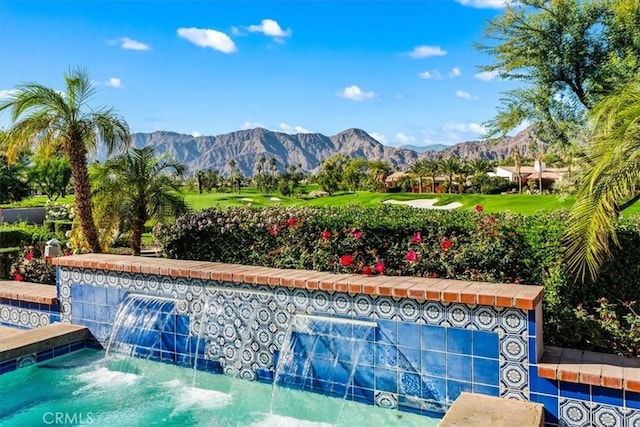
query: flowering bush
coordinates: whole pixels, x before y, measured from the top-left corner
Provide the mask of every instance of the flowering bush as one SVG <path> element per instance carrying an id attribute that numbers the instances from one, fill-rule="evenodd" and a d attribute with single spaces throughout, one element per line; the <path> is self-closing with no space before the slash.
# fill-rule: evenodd
<path id="1" fill-rule="evenodd" d="M 58 204 L 51 201 L 52 200 L 47 200 L 45 207 L 45 219 L 48 221 L 73 221 L 74 215 L 74 210 L 72 205 L 68 204 Z"/>
<path id="2" fill-rule="evenodd" d="M 56 285 L 56 271 L 55 266 L 51 264 L 50 259 L 41 257 L 41 251 L 36 247 L 25 247 L 23 256 L 15 259 L 12 268 L 12 273 L 10 278 L 17 281 L 22 281 L 53 285 Z"/>
<path id="3" fill-rule="evenodd" d="M 274 207 L 258 210 L 249 208 L 209 209 L 184 215 L 172 226 L 157 226 L 155 236 L 167 257 L 211 261 L 370 275 L 398 275 L 545 285 L 545 341 L 552 345 L 586 348 L 630 354 L 629 346 L 620 342 L 622 334 L 602 334 L 612 340 L 617 340 L 615 345 L 604 341 L 590 340 L 580 330 L 586 325 L 579 315 L 591 316 L 600 305 L 599 298 L 606 297 L 615 302 L 610 308 L 622 319 L 629 314 L 624 302 L 640 300 L 640 220 L 619 221 L 617 228 L 622 249 L 615 249 L 615 261 L 605 264 L 600 281 L 579 286 L 565 276 L 561 243 L 568 218 L 566 210 L 525 216 L 508 213 L 489 214 L 479 205 L 471 212 L 408 209 L 404 207 L 386 205 L 378 208 L 347 207 L 307 208 L 286 208 Z M 640 320 L 631 322 L 620 322 L 621 331 L 630 333 L 630 328 L 640 324 Z"/>

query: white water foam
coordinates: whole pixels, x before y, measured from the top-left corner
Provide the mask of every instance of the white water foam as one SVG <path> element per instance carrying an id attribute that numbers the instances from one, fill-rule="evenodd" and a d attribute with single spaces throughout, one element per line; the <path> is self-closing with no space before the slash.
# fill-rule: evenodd
<path id="1" fill-rule="evenodd" d="M 177 379 L 162 383 L 172 391 L 173 399 L 175 403 L 174 413 L 181 412 L 188 408 L 211 409 L 216 409 L 226 406 L 232 402 L 232 395 L 219 391 L 199 388 L 190 386 Z"/>
<path id="2" fill-rule="evenodd" d="M 81 381 L 88 384 L 73 392 L 74 395 L 79 394 L 87 390 L 98 388 L 118 388 L 130 386 L 137 382 L 140 378 L 140 375 L 110 370 L 105 367 L 101 367 L 94 370 L 79 374 L 77 378 Z"/>
<path id="3" fill-rule="evenodd" d="M 265 418 L 249 426 L 251 427 L 333 427 L 334 424 L 322 422 L 317 422 L 289 417 L 270 413 L 272 414 L 266 414 Z"/>

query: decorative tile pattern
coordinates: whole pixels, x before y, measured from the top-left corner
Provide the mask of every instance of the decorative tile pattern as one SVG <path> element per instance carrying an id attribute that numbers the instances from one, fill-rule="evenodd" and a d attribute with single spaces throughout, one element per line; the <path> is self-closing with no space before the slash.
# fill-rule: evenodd
<path id="1" fill-rule="evenodd" d="M 528 325 L 533 317 L 518 309 L 424 301 L 319 290 L 295 289 L 186 278 L 176 279 L 165 276 L 137 273 L 103 273 L 93 270 L 61 267 L 59 276 L 60 316 L 66 322 L 84 322 L 101 342 L 106 342 L 115 316 L 114 306 L 130 292 L 176 298 L 173 334 L 163 342 L 174 361 L 196 358 L 200 367 L 249 379 L 271 381 L 281 351 L 288 345 L 286 332 L 293 319 L 300 314 L 328 316 L 358 320 L 373 320 L 377 322 L 376 332 L 364 338 L 351 386 L 338 387 L 350 370 L 345 368 L 346 359 L 355 357 L 349 352 L 340 352 L 347 344 L 336 338 L 318 340 L 312 347 L 299 347 L 315 354 L 338 358 L 335 367 L 317 364 L 317 371 L 327 373 L 330 380 L 312 382 L 313 390 L 322 393 L 346 393 L 347 398 L 380 406 L 420 412 L 442 412 L 461 391 L 471 391 L 524 400 L 541 396 L 557 405 L 553 411 L 564 425 L 582 425 L 640 427 L 640 410 L 607 400 L 598 403 L 559 396 L 559 389 L 544 384 L 529 368 L 529 346 L 531 342 Z M 328 326 L 325 335 L 332 333 L 334 326 Z M 23 315 L 16 312 L 17 322 Z"/>
<path id="2" fill-rule="evenodd" d="M 0 303 L 0 324 L 16 327 L 30 329 L 48 325 L 60 320 L 59 310 L 59 306 L 3 299 Z"/>

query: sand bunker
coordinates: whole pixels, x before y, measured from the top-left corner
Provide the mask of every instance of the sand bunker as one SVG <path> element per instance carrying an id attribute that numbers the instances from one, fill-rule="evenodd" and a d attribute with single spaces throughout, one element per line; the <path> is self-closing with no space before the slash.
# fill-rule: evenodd
<path id="1" fill-rule="evenodd" d="M 400 201 L 391 199 L 383 202 L 383 203 L 388 204 L 400 204 L 409 206 L 417 208 L 428 209 L 446 210 L 450 210 L 458 208 L 464 205 L 459 202 L 453 202 L 446 205 L 438 206 L 433 206 L 439 199 L 418 199 L 406 201 Z"/>

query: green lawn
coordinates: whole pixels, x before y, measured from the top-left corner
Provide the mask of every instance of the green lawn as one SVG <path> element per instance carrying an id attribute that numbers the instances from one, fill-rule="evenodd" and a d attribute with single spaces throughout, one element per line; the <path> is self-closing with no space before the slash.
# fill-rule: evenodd
<path id="1" fill-rule="evenodd" d="M 185 193 L 185 200 L 190 207 L 199 210 L 210 207 L 247 206 L 262 207 L 278 205 L 285 206 L 343 206 L 347 205 L 380 206 L 384 200 L 406 200 L 438 198 L 436 205 L 445 205 L 452 202 L 459 202 L 464 205 L 458 209 L 471 210 L 478 204 L 484 207 L 485 212 L 509 211 L 524 214 L 531 214 L 538 210 L 551 210 L 561 208 L 571 208 L 574 202 L 574 196 L 561 197 L 554 195 L 520 195 L 516 194 L 502 195 L 477 195 L 473 194 L 455 195 L 414 194 L 410 193 L 374 193 L 370 192 L 346 193 L 339 193 L 329 196 L 306 200 L 290 197 L 284 197 L 278 193 L 270 194 L 259 194 L 255 188 L 244 188 L 240 194 L 236 193 L 215 192 L 199 194 L 195 193 Z M 20 206 L 42 206 L 46 201 L 46 196 L 35 196 L 21 202 Z M 624 211 L 624 215 L 640 214 L 640 201 Z M 73 203 L 73 197 L 69 196 L 57 201 L 57 203 Z M 307 190 L 312 191 L 318 188 L 310 185 Z"/>

